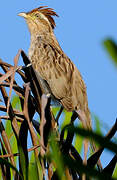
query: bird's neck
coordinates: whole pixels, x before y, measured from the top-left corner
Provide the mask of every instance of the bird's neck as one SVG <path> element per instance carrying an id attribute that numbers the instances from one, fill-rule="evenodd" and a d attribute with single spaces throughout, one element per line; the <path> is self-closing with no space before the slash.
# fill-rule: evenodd
<path id="1" fill-rule="evenodd" d="M 34 43 L 34 41 L 38 41 L 38 42 L 42 40 L 45 41 L 43 40 L 47 41 L 49 39 L 49 35 L 47 34 L 41 33 L 43 34 L 40 33 L 38 33 L 34 35 L 31 35 L 31 43 Z"/>
<path id="2" fill-rule="evenodd" d="M 38 32 L 39 33 L 31 34 L 31 38 L 29 52 L 29 57 L 31 61 L 32 54 L 34 53 L 35 46 L 41 46 L 42 43 L 47 44 L 54 45 L 55 48 L 56 46 L 58 50 L 59 49 L 61 52 L 61 49 L 57 40 L 53 32 L 51 33 L 49 33 L 45 32 L 47 33 L 42 32 L 44 33 Z"/>

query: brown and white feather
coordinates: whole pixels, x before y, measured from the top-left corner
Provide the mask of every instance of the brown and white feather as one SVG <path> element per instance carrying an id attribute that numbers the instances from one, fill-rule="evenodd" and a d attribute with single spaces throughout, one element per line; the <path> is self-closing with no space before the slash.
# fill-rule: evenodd
<path id="1" fill-rule="evenodd" d="M 79 119 L 82 121 L 84 128 L 91 129 L 91 121 L 90 112 L 88 106 L 88 102 L 87 98 L 86 87 L 81 75 L 79 71 L 73 63 L 66 55 L 61 48 L 54 34 L 54 29 L 56 25 L 53 16 L 58 16 L 54 10 L 45 6 L 44 6 L 37 8 L 29 12 L 24 15 L 26 19 L 29 29 L 31 36 L 31 41 L 29 51 L 29 57 L 35 70 L 38 77 L 39 82 L 44 93 L 46 94 L 51 93 L 54 98 L 62 104 L 64 108 L 68 111 L 76 111 L 78 114 Z"/>

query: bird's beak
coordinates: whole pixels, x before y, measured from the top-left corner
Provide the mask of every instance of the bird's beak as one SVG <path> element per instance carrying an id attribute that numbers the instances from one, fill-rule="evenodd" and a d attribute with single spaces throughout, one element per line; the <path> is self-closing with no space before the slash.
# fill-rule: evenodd
<path id="1" fill-rule="evenodd" d="M 21 13 L 19 13 L 18 16 L 23 16 L 21 17 L 27 18 L 27 14 L 23 12 Z"/>

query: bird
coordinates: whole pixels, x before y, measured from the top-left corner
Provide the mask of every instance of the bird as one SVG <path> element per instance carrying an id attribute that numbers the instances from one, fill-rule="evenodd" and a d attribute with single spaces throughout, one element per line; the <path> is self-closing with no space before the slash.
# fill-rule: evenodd
<path id="1" fill-rule="evenodd" d="M 71 112 L 76 112 L 80 121 L 81 121 L 84 129 L 92 130 L 91 115 L 88 106 L 88 100 L 87 96 L 86 87 L 80 72 L 76 66 L 64 52 L 60 46 L 54 32 L 56 25 L 54 18 L 55 16 L 58 17 L 58 14 L 53 9 L 46 6 L 42 6 L 32 10 L 28 12 L 22 12 L 17 15 L 24 17 L 28 26 L 29 31 L 31 37 L 29 50 L 28 55 L 32 65 L 34 68 L 41 84 L 42 89 L 44 94 L 51 94 L 54 99 L 60 103 L 64 107 L 66 111 Z M 84 163 L 86 163 L 88 148 L 88 144 L 87 139 L 85 139 L 84 152 Z"/>

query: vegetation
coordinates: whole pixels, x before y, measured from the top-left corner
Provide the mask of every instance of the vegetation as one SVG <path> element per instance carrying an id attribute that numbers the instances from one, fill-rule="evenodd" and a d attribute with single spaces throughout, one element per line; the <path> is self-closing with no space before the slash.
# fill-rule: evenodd
<path id="1" fill-rule="evenodd" d="M 4 73 L 0 73 L 0 81 L 1 99 L 0 112 L 1 110 L 0 119 L 0 179 L 22 179 L 27 180 L 47 179 L 51 180 L 58 179 L 63 180 L 68 179 L 81 179 L 83 174 L 85 173 L 88 180 L 92 177 L 95 179 L 116 179 L 117 175 L 117 171 L 114 172 L 117 160 L 117 145 L 110 140 L 116 132 L 117 128 L 117 120 L 109 132 L 104 138 L 104 136 L 100 129 L 99 121 L 97 117 L 95 117 L 97 128 L 97 132 L 85 131 L 80 125 L 79 127 L 74 125 L 72 114 L 64 111 L 60 105 L 51 107 L 50 101 L 50 97 L 43 95 L 35 73 L 32 67 L 29 60 L 23 51 L 19 51 L 14 60 L 14 66 L 6 63 L 0 60 L 0 66 Z M 82 141 L 84 137 L 94 140 L 99 146 L 98 152 L 94 153 L 90 152 L 87 161 L 87 166 L 83 166 L 82 156 Z M 100 171 L 96 165 L 104 149 L 107 148 L 114 153 L 114 157 L 105 168 Z M 105 40 L 104 44 L 116 64 L 117 62 L 117 48 L 113 41 Z M 17 66 L 18 60 L 21 53 L 24 64 L 22 67 Z M 16 95 L 11 99 L 11 94 L 13 90 Z M 20 77 L 22 83 L 17 83 Z M 17 73 L 19 77 L 15 77 Z"/>

